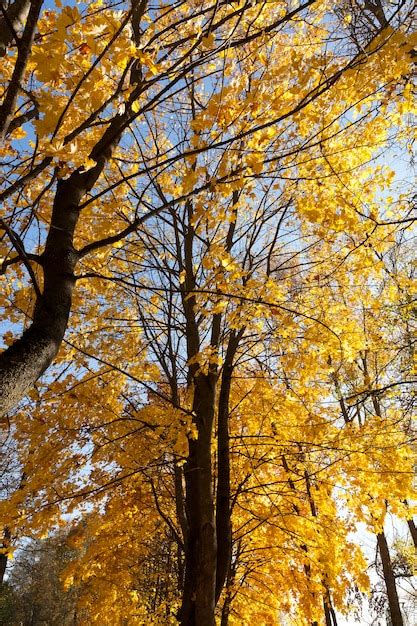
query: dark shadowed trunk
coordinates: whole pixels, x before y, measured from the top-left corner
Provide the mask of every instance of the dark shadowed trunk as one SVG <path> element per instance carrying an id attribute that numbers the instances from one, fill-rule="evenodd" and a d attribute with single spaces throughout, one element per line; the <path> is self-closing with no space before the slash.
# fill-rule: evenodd
<path id="1" fill-rule="evenodd" d="M 217 555 L 216 588 L 216 605 L 219 599 L 231 566 L 232 540 L 231 509 L 230 482 L 230 448 L 229 425 L 229 403 L 233 369 L 233 360 L 240 340 L 243 334 L 241 330 L 238 334 L 233 333 L 229 340 L 222 372 L 218 406 L 217 458 L 217 478 L 216 511 Z"/>
<path id="2" fill-rule="evenodd" d="M 412 518 L 407 519 L 407 523 L 413 542 L 415 548 L 417 548 L 417 529 L 415 524 Z"/>
<path id="3" fill-rule="evenodd" d="M 189 438 L 189 449 L 187 462 L 184 468 L 185 486 L 185 505 L 187 520 L 187 540 L 185 546 L 185 571 L 182 604 L 179 614 L 181 626 L 214 626 L 216 566 L 216 556 L 217 552 L 213 489 L 211 450 L 216 398 L 216 389 L 218 377 L 216 365 L 209 363 L 208 373 L 203 373 L 195 360 L 201 348 L 198 323 L 196 317 L 196 300 L 194 294 L 195 287 L 193 247 L 195 234 L 192 224 L 193 205 L 187 203 L 188 226 L 184 240 L 183 260 L 181 243 L 177 239 L 177 252 L 181 270 L 185 270 L 185 281 L 181 286 L 183 308 L 186 322 L 187 356 L 192 363 L 188 368 L 188 387 L 193 390 L 193 421 L 198 434 L 197 439 Z M 214 331 L 214 320 L 212 331 L 212 345 L 216 346 L 218 342 L 219 318 Z"/>
<path id="4" fill-rule="evenodd" d="M 328 605 L 325 600 L 323 604 L 324 609 L 325 619 L 325 625 L 328 626 L 333 626 L 330 612 Z"/>
<path id="5" fill-rule="evenodd" d="M 0 584 L 3 583 L 7 565 L 7 555 L 3 554 L 0 554 Z"/>
<path id="6" fill-rule="evenodd" d="M 235 557 L 232 561 L 229 567 L 226 583 L 226 587 L 222 609 L 220 626 L 228 626 L 232 603 L 236 593 L 234 587 L 236 579 L 237 568 L 241 554 L 242 546 L 240 540 L 235 547 Z"/>
<path id="7" fill-rule="evenodd" d="M 201 374 L 196 376 L 193 409 L 199 438 L 189 440 L 189 454 L 185 469 L 186 495 L 186 507 L 188 527 L 188 534 L 185 553 L 185 576 L 183 602 L 180 614 L 180 622 L 182 626 L 214 626 L 216 563 L 217 550 L 214 511 L 211 454 L 211 443 L 215 401 L 216 374 L 211 373 L 207 375 Z"/>
<path id="8" fill-rule="evenodd" d="M 0 554 L 0 584 L 3 583 L 5 575 L 8 560 L 8 556 L 7 552 Z M 10 546 L 11 534 L 10 529 L 6 527 L 3 531 L 2 548 L 6 550 Z"/>
<path id="9" fill-rule="evenodd" d="M 218 546 L 216 580 L 216 604 L 220 596 L 229 570 L 231 558 L 232 536 L 230 509 L 230 460 L 229 437 L 229 400 L 232 371 L 232 366 L 224 364 L 219 400 L 218 417 L 218 434 L 217 467 L 216 522 L 217 542 Z"/>
<path id="10" fill-rule="evenodd" d="M 392 626 L 403 626 L 404 623 L 401 612 L 394 574 L 390 557 L 389 550 L 385 534 L 382 532 L 377 535 L 377 542 L 382 564 L 384 580 L 386 587 Z"/>

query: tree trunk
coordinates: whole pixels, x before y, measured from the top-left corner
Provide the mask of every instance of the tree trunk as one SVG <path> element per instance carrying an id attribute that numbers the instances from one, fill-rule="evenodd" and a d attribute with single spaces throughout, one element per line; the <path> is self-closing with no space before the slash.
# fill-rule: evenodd
<path id="1" fill-rule="evenodd" d="M 4 582 L 5 573 L 7 568 L 8 556 L 7 552 L 0 554 L 0 585 Z M 3 530 L 2 548 L 7 550 L 9 548 L 11 539 L 11 530 L 6 526 Z"/>
<path id="2" fill-rule="evenodd" d="M 329 607 L 326 601 L 324 601 L 323 605 L 324 609 L 325 619 L 325 625 L 328 626 L 333 626 L 330 612 Z"/>
<path id="3" fill-rule="evenodd" d="M 237 334 L 233 333 L 229 340 L 222 372 L 218 406 L 217 449 L 217 476 L 216 509 L 217 558 L 216 581 L 216 593 L 215 600 L 217 604 L 230 570 L 232 549 L 231 499 L 230 492 L 230 447 L 229 424 L 229 405 L 233 368 L 233 360 L 240 340 L 243 334 L 243 330 Z"/>
<path id="4" fill-rule="evenodd" d="M 0 416 L 4 415 L 24 397 L 36 381 L 50 365 L 58 352 L 68 323 L 71 306 L 74 283 L 74 272 L 78 257 L 73 245 L 74 232 L 79 218 L 79 205 L 86 192 L 93 186 L 103 166 L 98 164 L 88 172 L 74 172 L 67 180 L 59 180 L 53 206 L 51 226 L 41 260 L 44 277 L 43 293 L 39 295 L 35 307 L 31 326 L 6 350 L 0 356 Z"/>
<path id="5" fill-rule="evenodd" d="M 327 599 L 324 600 L 323 603 L 325 618 L 325 622 L 326 626 L 337 626 L 337 621 L 336 614 L 333 607 L 331 600 L 330 594 L 331 593 L 327 592 Z"/>
<path id="6" fill-rule="evenodd" d="M 231 589 L 227 588 L 224 601 L 223 608 L 222 606 L 221 621 L 220 626 L 228 626 L 229 622 L 229 617 L 231 608 L 232 598 L 232 593 Z"/>
<path id="7" fill-rule="evenodd" d="M 384 532 L 382 532 L 377 535 L 377 541 L 382 563 L 383 572 L 387 593 L 392 626 L 404 626 L 403 620 L 400 608 L 399 600 L 393 571 L 386 537 Z"/>
<path id="8" fill-rule="evenodd" d="M 3 583 L 7 565 L 7 555 L 3 554 L 1 554 L 0 557 L 0 585 Z"/>
<path id="9" fill-rule="evenodd" d="M 407 520 L 407 524 L 413 541 L 414 547 L 417 548 L 417 529 L 415 524 L 412 518 L 411 518 Z"/>
<path id="10" fill-rule="evenodd" d="M 183 601 L 179 617 L 181 626 L 215 626 L 215 602 L 216 556 L 217 552 L 213 494 L 211 454 L 211 442 L 215 403 L 216 375 L 210 372 L 206 374 L 198 374 L 195 378 L 195 388 L 193 408 L 199 438 L 189 440 L 189 454 L 184 473 L 186 485 L 186 507 L 188 526 L 188 534 L 185 555 L 185 575 Z"/>
<path id="11" fill-rule="evenodd" d="M 216 501 L 216 527 L 218 551 L 217 556 L 216 581 L 216 592 L 215 596 L 216 604 L 220 596 L 230 567 L 232 544 L 232 533 L 230 509 L 230 460 L 229 437 L 229 397 L 230 393 L 232 369 L 231 365 L 224 365 L 219 401 L 218 420 L 218 434 L 217 467 L 218 471 Z"/>

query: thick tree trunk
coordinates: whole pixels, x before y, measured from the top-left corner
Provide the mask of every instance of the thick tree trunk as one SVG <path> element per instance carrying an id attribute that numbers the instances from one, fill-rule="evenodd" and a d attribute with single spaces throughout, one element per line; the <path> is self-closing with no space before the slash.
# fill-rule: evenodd
<path id="1" fill-rule="evenodd" d="M 377 535 L 378 550 L 379 549 L 383 570 L 384 580 L 386 587 L 392 626 L 403 626 L 403 620 L 400 608 L 399 600 L 393 571 L 386 537 L 384 532 L 382 532 Z"/>
<path id="2" fill-rule="evenodd" d="M 79 205 L 83 196 L 94 185 L 102 167 L 98 165 L 88 172 L 74 172 L 68 179 L 58 181 L 51 219 L 51 226 L 42 257 L 44 280 L 43 292 L 38 299 L 34 310 L 32 323 L 22 336 L 0 355 L 0 416 L 5 414 L 22 399 L 37 380 L 49 366 L 57 354 L 66 329 L 71 308 L 72 295 L 74 284 L 74 272 L 78 257 L 73 245 L 73 238 L 79 215 Z"/>
<path id="3" fill-rule="evenodd" d="M 208 375 L 198 374 L 195 379 L 195 388 L 193 408 L 199 438 L 189 440 L 189 455 L 185 468 L 186 496 L 186 506 L 188 529 L 185 558 L 185 577 L 182 607 L 180 613 L 180 626 L 214 626 L 216 566 L 217 548 L 214 509 L 211 455 L 211 443 L 215 402 L 215 394 L 217 375 L 209 372 Z"/>

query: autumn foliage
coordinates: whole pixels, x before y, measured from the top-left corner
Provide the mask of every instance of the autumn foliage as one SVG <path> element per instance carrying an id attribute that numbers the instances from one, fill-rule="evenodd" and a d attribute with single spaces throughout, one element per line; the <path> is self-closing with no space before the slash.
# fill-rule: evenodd
<path id="1" fill-rule="evenodd" d="M 4 348 L 0 356 L 0 410 L 3 453 L 0 459 L 1 574 L 10 566 L 13 551 L 28 540 L 60 535 L 66 557 L 59 576 L 71 602 L 71 624 L 220 626 L 260 625 L 337 626 L 337 614 L 349 614 L 371 586 L 359 530 L 373 534 L 379 547 L 393 626 L 403 624 L 383 526 L 388 516 L 413 530 L 415 443 L 415 198 L 411 182 L 416 34 L 412 31 L 413 5 L 406 1 L 212 1 L 208 0 L 52 3 L 36 0 L 1 2 L 0 27 L 0 182 L 0 307 Z"/>

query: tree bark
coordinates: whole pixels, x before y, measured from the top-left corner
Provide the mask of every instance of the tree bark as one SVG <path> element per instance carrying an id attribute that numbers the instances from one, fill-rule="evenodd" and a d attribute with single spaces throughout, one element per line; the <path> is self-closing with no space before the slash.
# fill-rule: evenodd
<path id="1" fill-rule="evenodd" d="M 411 518 L 407 520 L 407 524 L 413 541 L 414 546 L 417 550 L 417 529 L 415 524 L 412 518 Z"/>
<path id="2" fill-rule="evenodd" d="M 0 584 L 2 584 L 4 580 L 5 573 L 7 565 L 7 557 L 5 554 L 1 554 L 0 557 Z"/>
<path id="3" fill-rule="evenodd" d="M 8 559 L 7 552 L 0 554 L 0 584 L 2 584 L 4 580 Z M 10 546 L 11 533 L 9 528 L 5 527 L 3 531 L 3 535 L 2 546 L 5 550 Z"/>
<path id="4" fill-rule="evenodd" d="M 233 360 L 243 332 L 233 333 L 229 340 L 222 372 L 218 406 L 217 459 L 216 521 L 217 547 L 216 590 L 215 600 L 217 604 L 229 572 L 231 564 L 232 544 L 232 538 L 230 480 L 230 448 L 229 425 L 229 403 L 233 369 Z"/>
<path id="5" fill-rule="evenodd" d="M 44 277 L 44 285 L 42 294 L 38 299 L 34 309 L 32 325 L 11 346 L 0 355 L 0 416 L 5 414 L 23 398 L 35 382 L 49 366 L 57 354 L 67 326 L 70 312 L 74 285 L 74 272 L 78 257 L 73 245 L 74 232 L 79 218 L 79 205 L 86 192 L 92 188 L 102 170 L 102 164 L 98 164 L 87 172 L 75 172 L 67 179 L 58 181 L 52 212 L 51 225 L 41 260 Z"/>
<path id="6" fill-rule="evenodd" d="M 377 541 L 381 559 L 385 584 L 387 592 L 391 621 L 393 626 L 404 626 L 403 620 L 400 608 L 399 600 L 393 571 L 386 537 L 384 532 L 382 532 L 377 535 Z"/>
<path id="7" fill-rule="evenodd" d="M 185 282 L 181 284 L 181 295 L 186 324 L 187 356 L 190 362 L 187 374 L 187 382 L 189 389 L 193 391 L 193 423 L 197 431 L 197 438 L 188 438 L 189 449 L 187 461 L 184 467 L 185 489 L 185 506 L 187 521 L 187 540 L 185 546 L 185 572 L 182 605 L 178 615 L 181 626 L 215 626 L 215 592 L 217 547 L 214 508 L 213 484 L 211 454 L 212 434 L 215 413 L 216 389 L 218 377 L 216 364 L 209 363 L 207 374 L 201 370 L 200 365 L 195 360 L 201 349 L 200 333 L 196 315 L 195 283 L 193 249 L 195 233 L 192 223 L 193 208 L 190 202 L 185 205 L 188 221 L 182 252 L 182 244 L 177 236 L 177 252 L 180 271 L 185 270 Z M 211 345 L 216 346 L 218 338 L 212 329 Z"/>
<path id="8" fill-rule="evenodd" d="M 326 601 L 323 602 L 323 603 L 325 618 L 325 625 L 328 626 L 333 626 L 332 623 L 330 611 L 328 605 Z"/>
<path id="9" fill-rule="evenodd" d="M 189 440 L 189 456 L 185 467 L 186 497 L 186 507 L 188 527 L 188 534 L 185 553 L 185 577 L 183 599 L 180 615 L 181 626 L 215 626 L 215 600 L 216 558 L 217 550 L 213 495 L 211 452 L 211 443 L 215 401 L 216 374 L 210 372 L 206 374 L 198 374 L 195 379 L 195 388 L 193 408 L 199 438 Z"/>
<path id="10" fill-rule="evenodd" d="M 229 401 L 232 371 L 232 366 L 224 364 L 219 400 L 218 421 L 217 480 L 216 507 L 216 527 L 218 551 L 217 556 L 216 581 L 216 591 L 215 596 L 216 604 L 219 599 L 230 567 L 232 544 L 232 531 L 230 509 L 230 456 L 229 433 Z"/>

